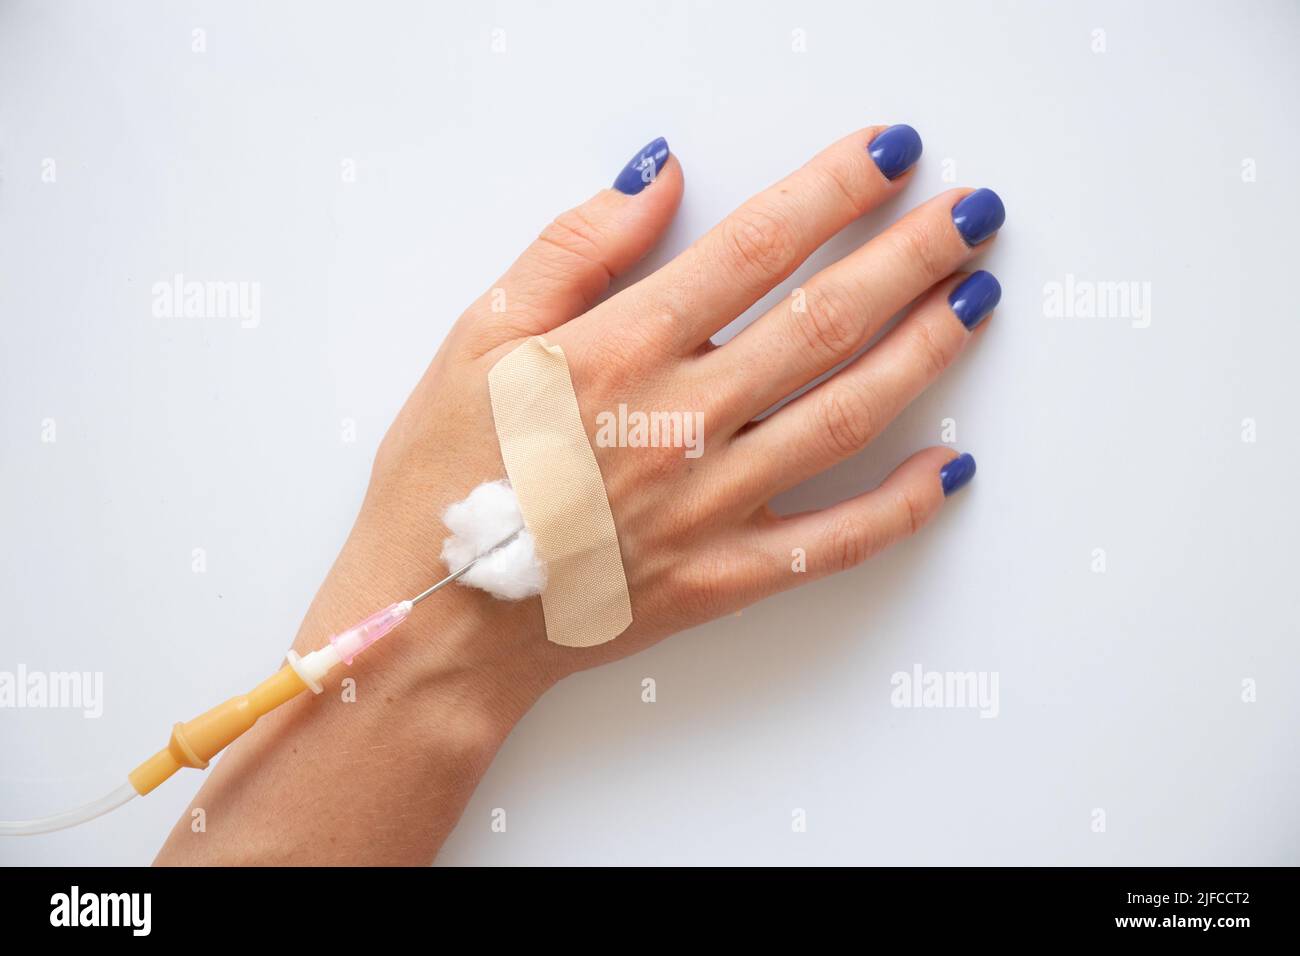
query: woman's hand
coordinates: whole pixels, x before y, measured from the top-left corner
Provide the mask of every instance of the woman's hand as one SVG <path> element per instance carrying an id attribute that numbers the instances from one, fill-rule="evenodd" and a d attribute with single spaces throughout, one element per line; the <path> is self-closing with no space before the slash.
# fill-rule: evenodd
<path id="1" fill-rule="evenodd" d="M 546 643 L 537 602 L 529 602 L 530 653 L 550 679 L 641 650 L 666 635 L 730 612 L 801 581 L 846 569 L 920 528 L 944 501 L 940 471 L 955 455 L 942 447 L 923 451 L 902 465 L 879 489 L 825 511 L 778 519 L 767 506 L 775 495 L 859 452 L 958 355 L 971 335 L 948 301 L 966 266 L 1002 219 L 1001 204 L 992 193 L 952 190 L 922 205 L 851 256 L 822 271 L 726 345 L 715 349 L 709 338 L 778 284 L 832 235 L 903 187 L 906 174 L 887 179 L 871 155 L 871 141 L 901 139 L 905 160 L 919 155 L 919 139 L 906 128 L 863 130 L 835 144 L 783 181 L 750 200 L 674 261 L 606 302 L 598 302 L 611 279 L 641 258 L 665 229 L 683 193 L 682 168 L 659 139 L 636 156 L 627 173 L 631 196 L 612 188 L 556 219 L 499 282 L 464 314 L 384 443 L 376 469 L 375 521 L 394 525 L 391 512 L 426 512 L 409 547 L 435 558 L 439 508 L 464 496 L 476 483 L 503 475 L 485 384 L 489 368 L 530 335 L 562 346 L 615 516 L 635 620 L 617 641 L 584 650 Z M 703 448 L 605 447 L 596 440 L 600 416 L 617 416 L 620 405 L 633 412 L 677 412 L 703 423 Z M 759 423 L 759 414 L 860 350 L 899 310 L 919 296 L 920 302 L 903 322 L 855 363 Z M 969 243 L 953 219 L 959 202 L 983 221 Z M 807 556 L 807 575 L 791 572 L 796 547 Z M 647 157 L 654 177 L 631 175 Z M 977 281 L 986 296 L 996 283 Z"/>
<path id="2" fill-rule="evenodd" d="M 662 269 L 603 302 L 609 282 L 639 260 L 665 231 L 683 194 L 682 168 L 660 139 L 637 154 L 612 187 L 554 220 L 499 281 L 463 314 L 382 442 L 357 524 L 306 618 L 295 647 L 304 652 L 380 606 L 417 593 L 440 576 L 441 511 L 481 482 L 504 476 L 486 384 L 490 367 L 530 335 L 562 346 L 611 505 L 631 596 L 634 623 L 615 640 L 592 648 L 568 648 L 547 642 L 539 600 L 508 604 L 467 588 L 448 589 L 356 664 L 356 703 L 327 694 L 274 716 L 234 747 L 195 801 L 212 821 L 216 804 L 229 840 L 200 840 L 183 819 L 160 858 L 162 862 L 214 861 L 233 853 L 296 862 L 427 862 L 452 826 L 497 745 L 537 697 L 566 674 L 634 653 L 665 637 L 812 578 L 845 570 L 918 530 L 973 473 L 973 460 L 937 446 L 911 456 L 877 489 L 821 511 L 779 518 L 767 504 L 775 495 L 858 453 L 957 356 L 1000 295 L 991 275 L 961 273 L 1003 223 L 1002 203 L 991 191 L 951 190 L 925 202 L 852 254 L 818 273 L 721 348 L 709 339 L 788 276 L 833 234 L 901 189 L 921 148 L 910 127 L 874 127 L 851 134 L 749 201 Z M 622 405 L 630 412 L 680 412 L 703 425 L 702 447 L 609 447 L 596 439 L 602 413 L 617 416 Z M 759 422 L 756 417 L 857 352 L 914 299 L 910 313 L 853 363 Z M 327 853 L 307 826 L 275 813 L 286 802 L 313 810 L 317 828 L 333 828 Z M 342 739 L 360 767 L 330 766 Z M 291 795 L 275 796 L 253 773 L 270 773 Z M 798 548 L 808 573 L 792 571 Z M 313 749 L 325 762 L 299 759 Z"/>

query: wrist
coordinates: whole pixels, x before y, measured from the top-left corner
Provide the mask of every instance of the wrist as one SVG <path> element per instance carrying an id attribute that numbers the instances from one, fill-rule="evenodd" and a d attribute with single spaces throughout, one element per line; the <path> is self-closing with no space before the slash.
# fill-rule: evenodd
<path id="1" fill-rule="evenodd" d="M 482 735 L 498 744 L 556 680 L 550 670 L 540 602 L 535 599 L 522 602 L 500 602 L 481 592 L 454 584 L 415 609 L 396 637 L 391 666 L 403 676 L 415 701 L 426 707 L 437 720 L 450 707 Z"/>
<path id="2" fill-rule="evenodd" d="M 355 695 L 383 690 L 386 709 L 401 710 L 401 719 L 435 734 L 454 726 L 497 745 L 536 700 L 556 681 L 539 600 L 503 602 L 468 587 L 452 584 L 416 607 L 405 622 L 356 658 L 354 664 L 331 673 L 326 684 L 352 677 Z M 331 637 L 388 604 L 413 597 L 445 573 L 439 562 L 423 555 L 367 546 L 366 535 L 360 522 L 309 608 L 293 646 L 301 655 L 325 645 Z"/>
<path id="3" fill-rule="evenodd" d="M 181 819 L 157 861 L 161 863 L 339 863 L 360 864 L 427 863 L 452 829 L 503 740 L 550 683 L 502 642 L 503 629 L 522 645 L 527 641 L 494 615 L 475 614 L 473 602 L 438 602 L 437 613 L 416 614 L 348 666 L 331 671 L 321 695 L 304 694 L 257 723 L 217 764 L 192 805 L 209 811 L 213 837 L 191 831 L 188 819 Z M 380 602 L 392 603 L 391 597 L 342 585 L 337 566 L 308 613 L 296 643 L 300 652 L 318 647 Z M 279 806 L 308 807 L 311 813 L 284 815 L 267 809 Z M 527 621 L 526 609 L 514 607 L 512 613 Z"/>

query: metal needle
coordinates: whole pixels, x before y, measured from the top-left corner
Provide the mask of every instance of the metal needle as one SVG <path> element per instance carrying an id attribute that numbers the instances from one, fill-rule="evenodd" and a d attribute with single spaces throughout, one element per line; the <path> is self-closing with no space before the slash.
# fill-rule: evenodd
<path id="1" fill-rule="evenodd" d="M 523 531 L 521 526 L 511 534 L 464 565 L 433 585 L 410 601 L 412 606 L 417 605 L 422 601 L 446 586 L 456 581 L 473 567 L 476 563 L 489 554 L 510 543 Z"/>

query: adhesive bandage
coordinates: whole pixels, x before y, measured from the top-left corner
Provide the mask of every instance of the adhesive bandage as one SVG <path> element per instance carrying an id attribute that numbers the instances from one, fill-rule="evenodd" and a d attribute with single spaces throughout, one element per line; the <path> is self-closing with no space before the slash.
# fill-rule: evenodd
<path id="1" fill-rule="evenodd" d="M 599 467 L 582 422 L 564 351 L 533 336 L 497 362 L 488 377 L 495 427 L 502 457 L 526 527 L 532 534 L 537 555 L 546 568 L 547 583 L 541 597 L 549 641 L 572 647 L 593 646 L 614 639 L 632 622 L 631 604 L 613 517 Z"/>

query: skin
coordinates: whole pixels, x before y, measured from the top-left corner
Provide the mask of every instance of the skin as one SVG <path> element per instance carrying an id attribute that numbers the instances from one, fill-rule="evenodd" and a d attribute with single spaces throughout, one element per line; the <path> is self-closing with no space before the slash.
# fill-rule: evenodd
<path id="1" fill-rule="evenodd" d="M 834 233 L 905 187 L 911 173 L 888 182 L 866 151 L 881 125 L 851 134 L 745 204 L 658 272 L 605 300 L 610 279 L 635 264 L 664 233 L 684 193 L 681 166 L 672 156 L 645 190 L 631 197 L 608 188 L 552 222 L 497 283 L 509 307 L 495 312 L 490 289 L 462 315 L 392 425 L 377 452 L 367 495 L 346 543 L 307 613 L 293 646 L 305 654 L 380 606 L 411 596 L 445 573 L 438 557 L 442 510 L 481 482 L 505 475 L 493 428 L 486 378 L 491 365 L 532 334 L 562 346 L 614 513 L 635 620 L 615 641 L 582 650 L 548 643 L 539 599 L 507 604 L 463 586 L 447 589 L 351 667 L 357 701 L 345 704 L 334 685 L 320 696 L 304 694 L 261 721 L 222 757 L 158 854 L 157 864 L 429 864 L 506 736 L 539 697 L 566 676 L 637 652 L 678 631 L 732 612 L 780 590 L 851 568 L 923 526 L 944 503 L 939 469 L 956 454 L 943 446 L 922 450 L 899 466 L 878 488 L 823 510 L 779 518 L 767 504 L 775 495 L 859 452 L 962 351 L 971 336 L 946 304 L 967 263 L 993 241 L 969 249 L 951 222 L 951 208 L 969 189 L 941 193 L 804 284 L 805 311 L 783 300 L 723 347 L 709 338 L 788 276 Z M 703 410 L 706 444 L 703 457 L 687 459 L 680 448 L 595 448 L 596 414 L 619 406 L 647 410 Z M 911 312 L 859 359 L 759 423 L 754 417 L 861 349 L 899 310 L 914 302 Z M 791 574 L 791 551 L 805 549 L 808 573 Z M 202 808 L 205 830 L 192 832 L 193 810 Z"/>

